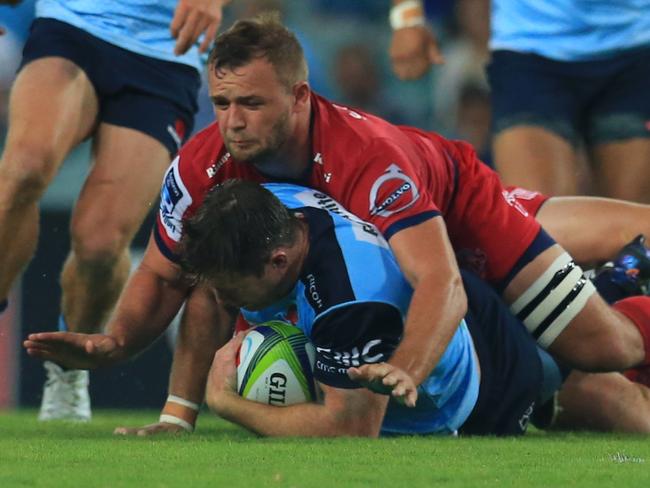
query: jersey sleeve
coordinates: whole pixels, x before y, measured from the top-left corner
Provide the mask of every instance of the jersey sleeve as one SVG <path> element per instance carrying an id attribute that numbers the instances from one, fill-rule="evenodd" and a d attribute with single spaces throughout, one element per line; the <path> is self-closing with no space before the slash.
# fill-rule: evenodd
<path id="1" fill-rule="evenodd" d="M 153 232 L 155 241 L 162 254 L 173 262 L 178 262 L 179 258 L 177 250 L 182 234 L 182 225 L 183 219 L 192 214 L 200 203 L 202 196 L 200 185 L 193 176 L 189 163 L 191 159 L 181 151 L 171 164 L 164 176 L 160 197 L 160 205 Z"/>
<path id="2" fill-rule="evenodd" d="M 386 138 L 378 138 L 364 148 L 363 164 L 356 173 L 356 180 L 350 183 L 353 193 L 350 198 L 350 211 L 365 220 L 374 224 L 387 239 L 400 230 L 420 223 L 433 217 L 440 215 L 440 211 L 434 202 L 426 172 L 426 162 L 422 161 L 422 157 L 406 137 L 403 144 Z"/>
<path id="3" fill-rule="evenodd" d="M 316 349 L 316 359 L 314 371 L 315 378 L 321 383 L 338 388 L 358 388 L 362 386 L 351 380 L 347 375 L 348 367 L 387 361 L 399 343 L 403 330 L 403 321 L 400 311 L 392 305 L 381 302 L 358 302 L 335 308 L 321 316 L 314 322 L 311 333 L 311 340 Z"/>

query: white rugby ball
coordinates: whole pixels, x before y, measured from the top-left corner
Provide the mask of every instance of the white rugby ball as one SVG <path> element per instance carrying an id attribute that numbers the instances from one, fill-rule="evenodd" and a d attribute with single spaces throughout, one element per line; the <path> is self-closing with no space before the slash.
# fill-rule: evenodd
<path id="1" fill-rule="evenodd" d="M 298 327 L 279 321 L 271 321 L 260 325 L 248 332 L 239 351 L 237 367 L 237 386 L 239 395 L 245 398 L 270 405 L 283 406 L 314 401 L 317 397 L 313 373 L 315 351 L 313 346 Z"/>

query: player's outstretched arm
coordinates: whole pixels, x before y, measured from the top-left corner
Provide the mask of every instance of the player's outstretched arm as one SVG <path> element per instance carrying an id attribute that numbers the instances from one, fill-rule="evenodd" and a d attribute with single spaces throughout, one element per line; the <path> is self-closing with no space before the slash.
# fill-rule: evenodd
<path id="1" fill-rule="evenodd" d="M 233 313 L 218 305 L 212 291 L 197 285 L 186 302 L 178 334 L 170 376 L 169 397 L 162 410 L 160 420 L 156 423 L 140 427 L 117 427 L 113 433 L 120 435 L 134 435 L 143 436 L 169 433 L 192 432 L 199 414 L 199 407 L 203 402 L 207 377 L 216 350 L 225 344 L 232 335 L 234 317 Z"/>
<path id="2" fill-rule="evenodd" d="M 236 371 L 235 360 L 237 352 L 246 334 L 241 332 L 216 353 L 208 379 L 206 397 L 207 404 L 215 413 L 260 435 L 271 436 L 326 437 L 341 436 L 361 436 L 374 437 L 378 436 L 388 401 L 388 396 L 375 394 L 363 388 L 348 390 L 321 385 L 325 397 L 323 404 L 308 403 L 279 407 L 256 402 L 242 398 L 236 393 Z"/>
<path id="3" fill-rule="evenodd" d="M 400 370 L 400 380 L 394 383 L 396 390 L 392 396 L 408 405 L 414 404 L 417 397 L 412 385 L 418 386 L 436 366 L 467 310 L 467 300 L 453 250 L 447 236 L 446 227 L 441 217 L 435 217 L 415 226 L 399 231 L 391 237 L 389 243 L 404 274 L 414 290 L 409 308 L 403 336 L 401 341 L 388 363 Z M 360 368 L 355 372 L 357 376 L 356 381 L 371 384 L 377 380 L 377 367 Z M 405 378 L 404 374 L 410 376 L 410 382 Z"/>
<path id="4" fill-rule="evenodd" d="M 199 48 L 200 52 L 206 52 L 210 47 L 215 38 L 222 19 L 222 8 L 231 1 L 229 0 L 179 0 L 170 27 L 172 36 L 177 40 L 174 51 L 175 55 L 183 55 L 199 38 L 203 33 L 203 38 Z"/>
<path id="5" fill-rule="evenodd" d="M 405 80 L 417 79 L 425 75 L 432 65 L 444 63 L 444 59 L 438 46 L 435 34 L 425 22 L 424 11 L 421 1 L 407 0 L 393 0 L 390 16 L 390 21 L 393 33 L 389 49 L 389 54 L 394 72 L 398 78 Z"/>
<path id="6" fill-rule="evenodd" d="M 180 268 L 163 256 L 151 239 L 142 262 L 129 281 L 122 293 L 115 312 L 107 325 L 105 334 L 82 334 L 58 332 L 30 334 L 24 345 L 30 355 L 44 359 L 50 359 L 64 366 L 77 369 L 85 369 L 109 365 L 131 358 L 148 346 L 163 332 L 179 309 L 190 288 L 183 278 Z"/>
<path id="7" fill-rule="evenodd" d="M 120 348 L 121 359 L 131 358 L 152 344 L 154 340 L 164 332 L 180 309 L 191 289 L 191 285 L 183 274 L 179 266 L 171 261 L 163 255 L 152 237 L 149 242 L 142 261 L 128 282 L 120 297 L 114 313 L 106 326 L 106 333 L 115 338 Z"/>

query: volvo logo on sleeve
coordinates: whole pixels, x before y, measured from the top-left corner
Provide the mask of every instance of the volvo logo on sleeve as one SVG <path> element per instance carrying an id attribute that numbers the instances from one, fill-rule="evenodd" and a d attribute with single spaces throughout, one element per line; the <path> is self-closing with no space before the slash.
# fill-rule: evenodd
<path id="1" fill-rule="evenodd" d="M 374 183 L 371 189 L 369 199 L 369 204 L 370 214 L 385 217 L 404 210 L 412 206 L 419 199 L 419 192 L 413 180 L 401 170 L 397 164 L 393 163 L 388 168 Z"/>

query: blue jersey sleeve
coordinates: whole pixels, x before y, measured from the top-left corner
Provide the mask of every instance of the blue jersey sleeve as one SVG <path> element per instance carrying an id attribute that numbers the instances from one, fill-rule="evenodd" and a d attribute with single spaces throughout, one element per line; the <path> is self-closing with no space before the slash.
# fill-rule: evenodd
<path id="1" fill-rule="evenodd" d="M 387 361 L 395 350 L 401 338 L 403 330 L 403 322 L 401 313 L 398 308 L 383 302 L 357 302 L 336 307 L 318 318 L 314 323 L 311 333 L 311 339 L 316 349 L 315 377 L 320 383 L 339 388 L 358 388 L 362 386 L 351 380 L 347 375 L 348 367 Z"/>

